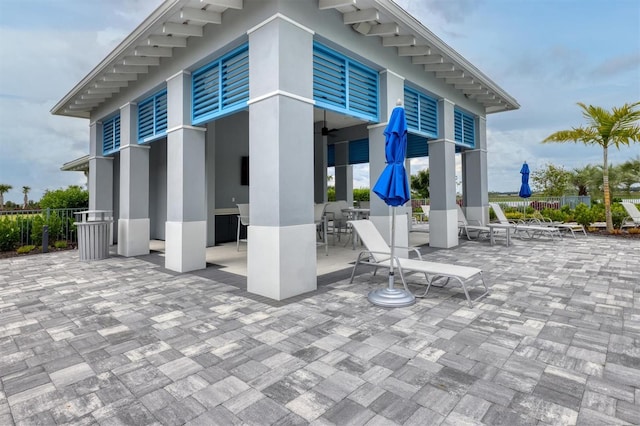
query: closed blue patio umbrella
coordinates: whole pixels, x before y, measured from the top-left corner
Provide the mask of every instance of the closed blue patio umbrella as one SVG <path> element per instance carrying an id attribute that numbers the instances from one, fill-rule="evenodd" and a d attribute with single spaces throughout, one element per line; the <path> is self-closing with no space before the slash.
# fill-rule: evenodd
<path id="1" fill-rule="evenodd" d="M 385 137 L 385 155 L 387 164 L 374 186 L 373 190 L 386 204 L 392 207 L 390 269 L 388 287 L 370 292 L 368 296 L 369 301 L 375 305 L 387 307 L 403 307 L 415 303 L 415 297 L 408 291 L 394 288 L 395 226 L 395 211 L 397 206 L 401 206 L 411 199 L 408 181 L 404 165 L 407 143 L 407 125 L 404 107 L 399 106 L 394 108 L 384 133 Z M 397 105 L 402 105 L 399 100 Z"/>
<path id="2" fill-rule="evenodd" d="M 519 197 L 524 198 L 529 198 L 532 194 L 528 181 L 529 181 L 529 177 L 530 171 L 526 161 L 525 161 L 520 171 L 521 175 L 522 175 L 521 180 L 521 185 L 519 193 Z M 524 213 L 526 217 L 526 204 L 524 209 Z"/>

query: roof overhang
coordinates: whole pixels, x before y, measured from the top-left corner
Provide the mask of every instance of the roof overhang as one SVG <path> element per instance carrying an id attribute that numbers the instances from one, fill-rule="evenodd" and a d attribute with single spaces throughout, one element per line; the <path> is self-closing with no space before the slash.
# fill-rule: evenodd
<path id="1" fill-rule="evenodd" d="M 76 159 L 66 163 L 61 167 L 60 171 L 76 171 L 89 172 L 89 155 L 84 156 Z"/>
<path id="2" fill-rule="evenodd" d="M 150 67 L 160 66 L 161 58 L 172 57 L 174 49 L 186 48 L 188 37 L 202 37 L 204 25 L 218 25 L 222 23 L 224 12 L 228 9 L 243 9 L 243 0 L 166 0 L 153 12 L 83 79 L 52 108 L 51 114 L 87 118 L 93 110 L 148 71 Z M 520 108 L 518 102 L 468 61 L 409 14 L 392 0 L 318 0 L 319 10 L 334 9 L 343 14 L 343 22 L 364 37 L 379 37 L 384 48 L 395 49 L 399 57 L 410 57 L 413 64 L 438 79 L 453 87 L 467 98 L 473 100 L 484 107 L 487 114 Z"/>

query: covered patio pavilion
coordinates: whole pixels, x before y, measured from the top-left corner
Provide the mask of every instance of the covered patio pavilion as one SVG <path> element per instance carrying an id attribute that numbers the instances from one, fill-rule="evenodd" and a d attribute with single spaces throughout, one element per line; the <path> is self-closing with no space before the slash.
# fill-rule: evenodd
<path id="1" fill-rule="evenodd" d="M 415 150 L 431 158 L 431 246 L 447 248 L 458 244 L 454 159 L 457 150 L 463 155 L 463 188 L 467 218 L 488 221 L 486 115 L 516 109 L 519 104 L 488 77 L 391 0 L 246 1 L 238 0 L 166 0 L 53 107 L 54 114 L 90 119 L 89 182 L 90 210 L 112 210 L 116 219 L 114 237 L 120 256 L 147 255 L 151 239 L 165 240 L 165 268 L 183 273 L 206 267 L 206 249 L 235 231 L 236 203 L 251 203 L 247 266 L 249 292 L 280 300 L 314 290 L 317 286 L 316 248 L 313 203 L 326 201 L 326 171 L 329 159 L 329 141 L 334 135 L 337 192 L 348 199 L 349 147 L 357 140 L 365 140 L 372 181 L 384 167 L 384 126 L 397 99 L 404 101 Z M 381 200 L 371 199 L 371 219 L 385 236 L 389 234 L 389 210 Z M 334 134 L 325 134 L 323 127 L 340 129 Z M 408 234 L 398 240 L 406 243 Z"/>

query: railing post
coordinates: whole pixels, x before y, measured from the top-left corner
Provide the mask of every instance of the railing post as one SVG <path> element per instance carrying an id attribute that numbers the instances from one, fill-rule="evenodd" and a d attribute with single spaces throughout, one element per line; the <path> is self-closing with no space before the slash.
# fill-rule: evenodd
<path id="1" fill-rule="evenodd" d="M 42 253 L 47 253 L 48 251 L 48 241 L 49 237 L 48 230 L 48 225 L 44 225 L 43 227 L 42 240 Z"/>

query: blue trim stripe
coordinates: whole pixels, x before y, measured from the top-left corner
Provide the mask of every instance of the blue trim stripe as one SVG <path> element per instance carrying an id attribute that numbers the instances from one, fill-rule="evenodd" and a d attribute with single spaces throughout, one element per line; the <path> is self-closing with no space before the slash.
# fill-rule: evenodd
<path id="1" fill-rule="evenodd" d="M 327 166 L 330 167 L 335 167 L 335 146 L 334 144 L 330 144 L 327 148 Z"/>
<path id="2" fill-rule="evenodd" d="M 412 133 L 408 133 L 407 138 L 407 145 L 406 158 L 415 158 L 424 157 L 428 156 L 428 138 L 422 135 Z"/>
<path id="3" fill-rule="evenodd" d="M 474 148 L 475 146 L 475 120 L 473 116 L 455 108 L 454 113 L 454 134 L 456 143 L 467 147 Z"/>
<path id="4" fill-rule="evenodd" d="M 167 91 L 163 90 L 138 104 L 138 144 L 147 143 L 165 137 L 167 129 Z"/>
<path id="5" fill-rule="evenodd" d="M 120 116 L 119 114 L 103 122 L 103 155 L 106 155 L 114 153 L 118 151 L 120 147 Z"/>
<path id="6" fill-rule="evenodd" d="M 376 71 L 314 41 L 313 52 L 313 97 L 318 107 L 346 114 L 369 121 L 378 122 L 379 118 L 378 96 L 379 78 Z"/>
<path id="7" fill-rule="evenodd" d="M 193 73 L 192 90 L 193 99 L 192 120 L 193 125 L 202 124 L 217 118 L 246 108 L 249 97 L 249 55 L 248 44 L 246 43 L 227 54 L 206 65 Z"/>
<path id="8" fill-rule="evenodd" d="M 369 162 L 369 140 L 367 138 L 363 139 L 350 141 L 348 145 L 349 157 L 349 164 L 360 164 Z"/>
<path id="9" fill-rule="evenodd" d="M 407 121 L 408 129 L 424 136 L 431 138 L 438 138 L 438 122 L 437 101 L 434 99 L 406 86 L 404 89 L 405 105 L 405 110 Z"/>

